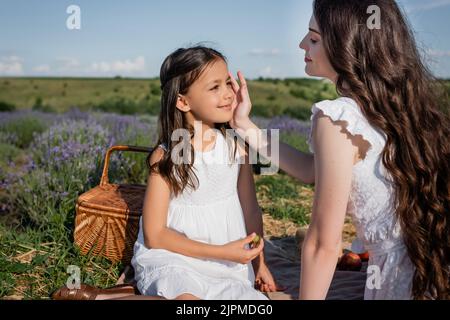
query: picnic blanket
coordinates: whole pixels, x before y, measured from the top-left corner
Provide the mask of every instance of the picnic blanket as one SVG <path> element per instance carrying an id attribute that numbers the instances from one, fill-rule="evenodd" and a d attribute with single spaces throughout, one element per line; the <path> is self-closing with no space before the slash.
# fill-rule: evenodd
<path id="1" fill-rule="evenodd" d="M 279 285 L 287 289 L 282 292 L 268 293 L 269 298 L 273 300 L 294 300 L 298 299 L 300 271 L 300 257 L 297 243 L 294 237 L 288 237 L 277 239 L 265 239 L 265 260 L 275 279 Z M 327 296 L 327 300 L 363 300 L 366 278 L 367 263 L 363 263 L 362 271 L 335 271 L 333 279 Z M 134 276 L 132 266 L 127 266 L 117 282 L 117 284 L 127 283 L 134 284 Z"/>
<path id="2" fill-rule="evenodd" d="M 294 237 L 290 237 L 274 240 L 265 240 L 265 260 L 277 283 L 281 286 L 287 289 L 282 292 L 268 293 L 270 299 L 275 300 L 293 300 L 298 299 L 300 276 L 300 256 L 297 244 Z M 336 271 L 333 278 L 326 300 L 362 300 L 364 296 L 364 292 L 366 280 L 367 263 L 363 263 L 361 271 Z"/>

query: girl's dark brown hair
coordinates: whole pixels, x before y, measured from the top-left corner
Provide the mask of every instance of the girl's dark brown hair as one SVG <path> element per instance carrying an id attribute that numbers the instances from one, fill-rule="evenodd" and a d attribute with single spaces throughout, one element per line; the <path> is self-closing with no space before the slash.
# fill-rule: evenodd
<path id="1" fill-rule="evenodd" d="M 450 271 L 450 141 L 449 99 L 441 91 L 442 86 L 421 60 L 409 23 L 394 0 L 314 0 L 313 9 L 329 59 L 338 76 L 336 88 L 339 95 L 352 98 L 357 101 L 368 121 L 387 135 L 387 142 L 382 154 L 382 162 L 394 180 L 395 192 L 396 216 L 402 228 L 402 235 L 410 258 L 415 268 L 412 289 L 412 299 L 449 299 Z M 371 5 L 379 6 L 381 15 L 381 29 L 371 29 L 366 25 L 370 15 L 366 12 Z"/>
<path id="2" fill-rule="evenodd" d="M 171 155 L 175 146 L 180 143 L 182 138 L 176 141 L 172 141 L 172 133 L 179 129 L 189 130 L 191 139 L 194 135 L 194 128 L 188 123 L 184 112 L 180 111 L 176 106 L 178 95 L 182 95 L 187 94 L 190 87 L 202 74 L 206 68 L 219 60 L 226 62 L 225 56 L 213 49 L 199 45 L 188 48 L 181 48 L 176 50 L 165 59 L 161 67 L 160 73 L 161 91 L 161 108 L 158 123 L 159 136 L 155 148 L 162 144 L 168 147 L 162 159 L 152 165 L 150 163 L 150 154 L 147 160 L 147 164 L 151 173 L 158 173 L 167 181 L 171 188 L 171 191 L 176 195 L 180 194 L 187 186 L 193 190 L 198 186 L 198 179 L 193 169 L 194 153 L 194 149 L 190 147 L 190 163 L 176 164 L 172 161 Z M 227 122 L 220 124 L 215 124 L 215 129 L 225 136 L 227 130 L 232 129 Z M 178 156 L 183 157 L 182 153 Z"/>

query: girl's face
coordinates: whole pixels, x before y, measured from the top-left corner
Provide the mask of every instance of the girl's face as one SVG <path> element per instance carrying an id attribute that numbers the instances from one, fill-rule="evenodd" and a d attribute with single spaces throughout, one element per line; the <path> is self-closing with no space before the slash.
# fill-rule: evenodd
<path id="1" fill-rule="evenodd" d="M 326 78 L 336 83 L 337 78 L 337 74 L 330 62 L 326 54 L 321 35 L 321 33 L 314 16 L 312 16 L 309 26 L 309 31 L 308 33 L 301 42 L 299 46 L 301 49 L 305 50 L 305 58 L 306 66 L 305 71 L 308 75 L 317 77 L 321 77 Z"/>
<path id="2" fill-rule="evenodd" d="M 233 114 L 232 107 L 235 97 L 231 84 L 231 80 L 229 76 L 227 65 L 221 58 L 208 65 L 201 75 L 190 87 L 186 95 L 180 95 L 177 104 L 177 108 L 186 113 L 189 121 L 199 121 L 208 126 L 213 127 L 215 123 L 225 123 L 231 121 Z"/>

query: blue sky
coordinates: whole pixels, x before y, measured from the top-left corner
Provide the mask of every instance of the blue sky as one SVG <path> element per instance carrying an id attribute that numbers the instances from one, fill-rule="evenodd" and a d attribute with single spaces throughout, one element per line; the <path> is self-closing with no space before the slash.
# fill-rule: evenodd
<path id="1" fill-rule="evenodd" d="M 155 77 L 159 75 L 159 68 L 165 57 L 176 48 L 201 42 L 221 50 L 228 58 L 231 71 L 243 70 L 248 78 L 265 77 L 304 77 L 304 55 L 297 45 L 306 32 L 312 10 L 312 0 L 230 0 L 226 1 L 210 0 L 131 0 L 127 1 L 111 0 L 0 0 L 0 76 L 65 76 L 108 77 L 118 75 L 130 77 Z M 431 67 L 437 76 L 450 78 L 450 0 L 399 0 L 407 12 L 420 46 L 427 55 Z M 69 30 L 65 24 L 69 14 L 65 11 L 73 3 L 81 8 L 81 30 Z"/>

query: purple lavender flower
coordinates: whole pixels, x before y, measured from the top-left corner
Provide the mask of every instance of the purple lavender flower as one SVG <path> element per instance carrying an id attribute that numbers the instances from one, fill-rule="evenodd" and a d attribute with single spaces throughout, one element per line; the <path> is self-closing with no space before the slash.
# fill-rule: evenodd
<path id="1" fill-rule="evenodd" d="M 156 121 L 152 118 L 142 118 L 131 116 L 124 116 L 109 114 L 92 114 L 73 109 L 65 114 L 49 114 L 32 111 L 3 114 L 0 120 L 0 128 L 9 122 L 24 117 L 38 117 L 48 128 L 43 132 L 34 132 L 30 148 L 24 163 L 10 172 L 0 172 L 0 188 L 5 189 L 14 206 L 31 220 L 38 224 L 46 223 L 53 218 L 47 216 L 40 208 L 51 208 L 56 212 L 63 214 L 64 210 L 60 206 L 62 202 L 67 209 L 67 199 L 75 199 L 80 193 L 85 191 L 99 181 L 106 150 L 114 144 L 124 144 L 150 146 L 155 143 L 157 134 Z M 109 171 L 111 182 L 120 179 L 129 179 L 135 165 L 139 165 L 138 170 L 144 171 L 145 165 L 119 153 L 112 154 Z M 4 135 L 5 141 L 13 141 L 13 137 Z M 15 164 L 11 162 L 10 169 Z"/>
<path id="2" fill-rule="evenodd" d="M 280 133 L 285 133 L 296 134 L 306 136 L 309 134 L 310 128 L 310 123 L 302 121 L 285 116 L 274 117 L 268 124 L 268 129 L 280 129 Z"/>

